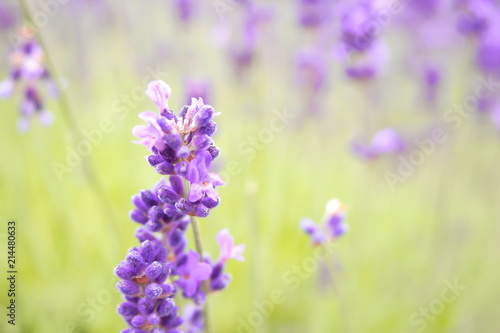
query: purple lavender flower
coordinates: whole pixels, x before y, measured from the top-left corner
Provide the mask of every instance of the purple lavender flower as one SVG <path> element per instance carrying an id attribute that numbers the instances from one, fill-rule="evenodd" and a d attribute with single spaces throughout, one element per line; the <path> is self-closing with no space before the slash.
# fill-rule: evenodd
<path id="1" fill-rule="evenodd" d="M 10 7 L 3 3 L 0 3 L 0 29 L 2 30 L 6 30 L 13 27 L 16 24 L 17 20 L 15 9 Z"/>
<path id="2" fill-rule="evenodd" d="M 5 99 L 11 97 L 14 93 L 17 86 L 21 86 L 23 93 L 23 97 L 20 104 L 20 118 L 18 122 L 18 127 L 19 131 L 23 132 L 27 130 L 29 126 L 29 118 L 33 115 L 38 115 L 41 123 L 47 126 L 53 123 L 53 115 L 45 109 L 42 97 L 38 86 L 40 82 L 45 82 L 49 97 L 57 97 L 57 89 L 43 61 L 44 55 L 43 51 L 34 38 L 34 33 L 29 28 L 25 27 L 18 31 L 20 41 L 16 48 L 12 51 L 9 57 L 11 68 L 10 74 L 4 81 L 0 82 L 0 97 Z"/>
<path id="3" fill-rule="evenodd" d="M 298 11 L 297 9 L 300 24 L 306 28 L 315 28 L 319 27 L 327 22 L 331 19 L 333 15 L 332 11 L 334 6 L 334 1 L 330 0 L 297 0 L 298 6 Z"/>
<path id="4" fill-rule="evenodd" d="M 362 144 L 358 140 L 354 140 L 352 144 L 352 149 L 354 153 L 360 157 L 367 159 L 373 159 L 378 157 L 382 155 L 395 154 L 400 153 L 405 150 L 406 146 L 404 141 L 398 133 L 394 129 L 390 128 L 386 128 L 377 132 L 369 145 Z"/>
<path id="5" fill-rule="evenodd" d="M 212 267 L 208 264 L 204 262 L 200 262 L 200 255 L 192 250 L 190 250 L 185 256 L 185 258 L 183 258 L 177 262 L 177 266 L 175 271 L 180 277 L 177 283 L 182 289 L 185 297 L 193 297 L 203 281 L 207 280 L 212 272 Z"/>
<path id="6" fill-rule="evenodd" d="M 235 246 L 233 237 L 230 234 L 228 228 L 223 228 L 225 229 L 220 230 L 217 236 L 217 240 L 220 248 L 220 252 L 219 263 L 223 264 L 229 259 L 233 258 L 239 261 L 244 261 L 244 257 L 242 255 L 245 250 L 245 246 L 246 245 L 242 244 Z"/>
<path id="7" fill-rule="evenodd" d="M 317 225 L 314 221 L 308 218 L 303 218 L 300 222 L 301 229 L 311 237 L 311 240 L 314 245 L 319 245 L 329 240 L 334 240 L 341 236 L 349 230 L 348 226 L 345 222 L 346 216 L 345 210 L 341 203 L 338 199 L 332 199 L 327 202 L 325 213 L 321 225 Z"/>
<path id="8" fill-rule="evenodd" d="M 205 198 L 207 198 L 214 202 L 218 201 L 218 195 L 215 189 L 216 186 L 220 186 L 225 184 L 221 178 L 216 173 L 209 173 L 210 166 L 212 161 L 212 157 L 208 151 L 202 151 L 190 162 L 187 172 L 186 177 L 191 183 L 189 195 L 188 197 L 189 201 L 195 203 Z"/>
<path id="9" fill-rule="evenodd" d="M 153 81 L 148 86 L 146 93 L 157 104 L 160 115 L 150 111 L 142 112 L 140 116 L 147 124 L 134 127 L 133 134 L 141 139 L 134 143 L 144 144 L 152 153 L 146 160 L 162 175 L 168 175 L 168 180 L 162 177 L 151 190 L 146 189 L 131 198 L 135 207 L 130 213 L 131 219 L 142 226 L 135 233 L 141 243 L 139 248 L 133 247 L 122 262 L 115 269 L 115 275 L 121 279 L 116 286 L 127 300 L 118 306 L 118 311 L 130 327 L 122 332 L 179 333 L 183 320 L 178 314 L 178 309 L 173 299 L 178 289 L 184 298 L 191 299 L 197 306 L 205 303 L 207 294 L 224 288 L 230 280 L 229 275 L 222 272 L 224 264 L 229 257 L 243 260 L 244 245 L 234 246 L 234 242 L 226 228 L 220 232 L 218 238 L 221 248 L 221 257 L 215 266 L 205 260 L 201 261 L 201 254 L 187 249 L 186 231 L 190 225 L 197 229 L 196 216 L 204 217 L 221 202 L 214 187 L 225 184 L 219 176 L 210 172 L 212 160 L 217 157 L 219 150 L 213 143 L 211 136 L 217 128 L 212 118 L 217 115 L 212 107 L 204 104 L 202 98 L 193 98 L 190 106 L 184 106 L 177 116 L 169 109 L 168 102 L 171 92 L 170 87 L 161 81 Z M 188 332 L 197 332 L 204 328 L 204 321 L 200 317 L 200 312 L 193 311 L 184 325 Z"/>
<path id="10" fill-rule="evenodd" d="M 117 311 L 122 316 L 132 329 L 140 329 L 146 332 L 170 327 L 173 322 L 175 328 L 182 322 L 177 314 L 178 310 L 173 299 L 176 292 L 176 287 L 167 281 L 172 265 L 168 260 L 162 242 L 152 236 L 153 239 L 147 239 L 142 242 L 139 248 L 132 248 L 122 262 L 115 269 L 115 275 L 121 279 L 115 287 L 125 296 L 126 301 L 118 305 Z"/>

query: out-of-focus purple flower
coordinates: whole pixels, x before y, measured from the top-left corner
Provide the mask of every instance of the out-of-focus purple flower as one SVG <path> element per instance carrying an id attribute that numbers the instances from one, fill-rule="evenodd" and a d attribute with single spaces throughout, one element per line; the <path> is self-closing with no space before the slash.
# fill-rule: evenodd
<path id="1" fill-rule="evenodd" d="M 210 265 L 204 262 L 200 262 L 200 255 L 192 250 L 191 250 L 185 255 L 186 259 L 182 263 L 176 267 L 176 273 L 180 278 L 176 283 L 183 289 L 183 293 L 188 297 L 192 297 L 195 293 L 202 281 L 207 280 L 210 276 L 212 269 Z"/>
<path id="2" fill-rule="evenodd" d="M 186 333 L 195 333 L 202 332 L 204 328 L 204 319 L 202 309 L 198 306 L 193 305 L 189 305 L 184 308 L 183 318 L 186 325 Z"/>
<path id="3" fill-rule="evenodd" d="M 356 1 L 351 3 L 342 10 L 341 17 L 341 28 L 342 42 L 345 44 L 348 51 L 352 51 L 361 52 L 369 48 L 376 36 L 373 23 L 375 22 L 373 4 L 369 1 Z"/>
<path id="4" fill-rule="evenodd" d="M 5 3 L 0 3 L 0 29 L 2 30 L 6 30 L 12 28 L 16 24 L 18 19 L 16 15 L 16 11 L 12 7 L 8 7 Z"/>
<path id="5" fill-rule="evenodd" d="M 313 91 L 317 92 L 325 86 L 327 74 L 327 65 L 324 53 L 318 50 L 314 49 L 309 49 L 307 50 L 303 50 L 299 52 L 296 57 L 296 63 L 298 71 L 298 80 L 304 85 L 312 88 Z"/>
<path id="6" fill-rule="evenodd" d="M 355 56 L 352 63 L 347 64 L 346 69 L 346 74 L 349 78 L 357 80 L 366 80 L 374 78 L 383 71 L 390 57 L 389 49 L 385 43 L 379 39 L 373 42 L 371 47 L 367 49 L 362 53 Z"/>
<path id="7" fill-rule="evenodd" d="M 338 199 L 332 199 L 327 202 L 324 216 L 320 225 L 317 224 L 312 220 L 308 218 L 303 218 L 300 222 L 300 228 L 311 237 L 311 240 L 314 245 L 320 245 L 327 241 L 336 239 L 348 231 L 348 226 L 345 221 L 346 217 L 345 210 L 341 203 Z"/>
<path id="8" fill-rule="evenodd" d="M 245 249 L 245 244 L 241 244 L 234 247 L 234 239 L 230 234 L 228 228 L 223 228 L 225 229 L 220 230 L 217 236 L 217 240 L 219 244 L 220 249 L 220 253 L 219 262 L 223 264 L 229 259 L 233 258 L 239 261 L 244 261 L 244 257 L 242 255 Z"/>
<path id="9" fill-rule="evenodd" d="M 436 99 L 439 86 L 441 79 L 442 74 L 438 67 L 434 66 L 427 66 L 424 70 L 423 77 L 426 89 L 426 99 L 429 103 L 433 103 Z"/>
<path id="10" fill-rule="evenodd" d="M 241 10 L 244 11 L 244 17 L 242 20 L 242 30 L 236 45 L 233 45 L 230 49 L 230 55 L 233 61 L 237 75 L 241 77 L 243 71 L 249 68 L 254 61 L 257 50 L 258 42 L 261 36 L 261 31 L 265 24 L 273 19 L 274 13 L 271 8 L 263 6 L 258 6 L 252 3 L 252 1 L 246 1 L 241 4 Z"/>
<path id="11" fill-rule="evenodd" d="M 498 103 L 492 108 L 491 113 L 491 117 L 495 126 L 500 130 L 500 103 Z"/>
<path id="12" fill-rule="evenodd" d="M 308 218 L 303 218 L 300 222 L 300 228 L 311 237 L 311 240 L 313 244 L 318 245 L 323 243 L 326 239 L 326 235 L 316 223 L 312 220 Z"/>
<path id="13" fill-rule="evenodd" d="M 48 71 L 45 67 L 43 49 L 35 42 L 34 33 L 31 29 L 24 27 L 18 31 L 19 42 L 15 49 L 9 54 L 9 60 L 11 68 L 9 77 L 0 83 L 0 98 L 11 98 L 17 86 L 21 86 L 23 94 L 20 104 L 20 118 L 18 122 L 18 130 L 23 133 L 28 129 L 30 117 L 36 114 L 43 125 L 49 125 L 53 123 L 54 117 L 49 111 L 45 109 L 42 96 L 39 87 L 40 82 L 44 82 L 51 89 L 47 89 L 49 97 L 58 97 L 54 93 L 57 89 Z"/>
<path id="14" fill-rule="evenodd" d="M 297 0 L 298 7 L 297 8 L 299 23 L 303 26 L 307 28 L 317 28 L 331 20 L 333 16 L 334 1 L 330 0 Z"/>
<path id="15" fill-rule="evenodd" d="M 194 15 L 195 10 L 196 6 L 200 6 L 202 4 L 194 0 L 175 0 L 175 4 L 177 8 L 179 15 L 179 16 L 183 22 L 187 22 L 191 21 Z"/>
<path id="16" fill-rule="evenodd" d="M 383 155 L 400 153 L 405 150 L 406 146 L 404 141 L 400 135 L 392 128 L 386 128 L 377 132 L 369 145 L 362 144 L 358 140 L 354 140 L 352 144 L 352 148 L 354 153 L 359 156 L 366 159 L 372 159 Z"/>
<path id="17" fill-rule="evenodd" d="M 201 98 L 205 102 L 209 101 L 210 91 L 210 84 L 209 80 L 205 79 L 190 79 L 185 81 L 186 99 L 186 104 L 190 104 L 193 98 L 197 99 Z"/>

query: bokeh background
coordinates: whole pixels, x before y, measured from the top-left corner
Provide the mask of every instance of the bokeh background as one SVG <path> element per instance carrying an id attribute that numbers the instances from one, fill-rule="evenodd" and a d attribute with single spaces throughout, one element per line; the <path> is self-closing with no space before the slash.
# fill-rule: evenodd
<path id="1" fill-rule="evenodd" d="M 427 18 L 409 20 L 405 13 L 415 11 L 411 4 L 381 29 L 376 39 L 385 41 L 389 54 L 373 78 L 354 79 L 344 73 L 350 63 L 335 51 L 336 36 L 300 24 L 301 7 L 295 2 L 254 3 L 262 15 L 252 28 L 252 63 L 243 65 L 234 53 L 249 44 L 245 36 L 250 8 L 244 2 L 218 1 L 194 4 L 191 18 L 183 21 L 178 2 L 165 0 L 131 1 L 72 1 L 58 6 L 37 31 L 53 64 L 52 72 L 70 106 L 63 109 L 58 99 L 46 102 L 56 119 L 52 127 L 43 127 L 33 118 L 28 133 L 17 132 L 19 95 L 1 102 L 0 216 L 2 220 L 0 277 L 1 332 L 116 332 L 126 327 L 116 308 L 122 297 L 115 291 L 113 270 L 136 240 L 133 235 L 137 225 L 128 218 L 131 195 L 151 186 L 161 177 L 147 164 L 145 147 L 132 144 L 131 128 L 140 122 L 136 114 L 156 107 L 143 93 L 148 81 L 161 78 L 173 88 L 169 106 L 176 112 L 187 102 L 186 81 L 207 80 L 209 89 L 207 100 L 220 113 L 215 141 L 221 152 L 214 166 L 226 177 L 227 185 L 220 188 L 221 203 L 201 225 L 206 250 L 216 256 L 219 250 L 214 237 L 221 228 L 229 228 L 237 244 L 246 243 L 245 262 L 229 262 L 233 281 L 225 291 L 211 296 L 215 332 L 498 332 L 500 300 L 499 154 L 500 138 L 492 111 L 471 112 L 455 129 L 443 115 L 471 95 L 480 80 L 489 76 L 477 63 L 479 41 L 456 32 L 457 19 L 467 10 L 454 3 L 439 2 L 443 7 Z M 308 237 L 299 229 L 299 220 L 305 216 L 319 221 L 329 198 L 339 198 L 346 207 L 350 231 L 336 242 L 334 254 L 326 260 L 335 267 L 333 278 L 325 271 L 325 261 L 304 272 L 297 287 L 287 282 L 315 253 Z M 6 235 L 8 218 L 17 221 L 17 256 L 18 266 L 16 327 L 7 324 Z M 392 127 L 406 143 L 403 151 L 367 158 L 353 151 L 353 141 L 367 142 L 379 129 Z M 414 140 L 427 139 L 434 128 L 442 128 L 447 139 L 424 157 L 423 162 L 393 186 L 387 179 L 387 172 L 397 173 L 402 161 L 419 149 Z M 17 2 L 2 0 L 2 4 L 15 20 L 0 31 L 0 76 L 8 76 L 9 34 L 22 24 Z M 314 48 L 318 43 L 325 47 L 315 54 L 327 60 L 321 70 L 325 81 L 317 91 L 310 88 L 318 69 L 300 69 L 300 50 Z M 90 152 L 59 178 L 53 163 L 68 164 L 66 160 L 88 134 L 99 132 Z M 426 85 L 420 65 L 429 62 L 436 66 L 441 74 L 436 99 L 425 100 Z M 443 292 L 457 281 L 464 288 L 453 301 L 438 304 Z M 285 301 L 262 311 L 260 305 L 277 291 L 282 293 Z M 292 114 L 282 130 L 270 130 L 278 114 Z M 427 26 L 426 38 L 439 40 L 430 46 L 418 39 L 420 26 Z M 33 13 L 45 12 L 42 2 L 27 1 Z M 113 125 L 107 133 L 98 130 L 104 118 Z M 338 30 L 339 17 L 331 17 L 327 27 Z M 446 30 L 451 31 L 444 44 L 435 36 Z M 427 318 L 419 311 L 432 308 L 430 314 Z M 242 327 L 249 322 L 257 323 L 250 329 Z"/>

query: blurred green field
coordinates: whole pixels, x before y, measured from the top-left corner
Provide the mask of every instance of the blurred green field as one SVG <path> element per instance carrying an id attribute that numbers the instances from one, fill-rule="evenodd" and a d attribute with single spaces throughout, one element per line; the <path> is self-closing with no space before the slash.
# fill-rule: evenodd
<path id="1" fill-rule="evenodd" d="M 54 126 L 43 129 L 36 120 L 27 134 L 19 134 L 16 129 L 18 98 L 1 102 L 0 143 L 2 155 L 0 170 L 1 253 L 6 253 L 6 223 L 13 218 L 18 226 L 17 326 L 7 325 L 6 254 L 0 261 L 0 304 L 3 309 L 0 332 L 116 332 L 126 327 L 115 308 L 122 298 L 114 289 L 113 269 L 137 241 L 133 236 L 137 225 L 129 220 L 130 197 L 141 189 L 152 187 L 159 177 L 144 159 L 146 148 L 132 144 L 131 128 L 140 122 L 136 114 L 155 107 L 145 96 L 134 100 L 133 93 L 145 89 L 143 81 L 148 74 L 147 66 L 160 68 L 164 79 L 172 88 L 171 107 L 176 113 L 184 103 L 183 80 L 189 76 L 211 78 L 214 96 L 210 102 L 220 113 L 215 141 L 221 152 L 215 167 L 229 175 L 228 184 L 220 189 L 221 203 L 201 225 L 206 250 L 215 256 L 219 255 L 215 235 L 221 228 L 229 227 L 237 243 L 246 243 L 245 262 L 230 262 L 228 269 L 234 279 L 226 290 L 210 297 L 216 332 L 246 332 L 241 323 L 263 319 L 254 332 L 348 332 L 352 333 L 375 332 L 498 332 L 500 300 L 500 230 L 499 133 L 479 116 L 470 116 L 457 130 L 445 129 L 449 137 L 414 173 L 392 191 L 383 173 L 397 169 L 398 161 L 390 157 L 367 164 L 348 152 L 353 133 L 363 127 L 367 109 L 376 114 L 369 130 L 387 126 L 399 127 L 412 137 L 420 130 L 439 123 L 440 116 L 418 109 L 416 84 L 392 75 L 377 82 L 374 89 L 384 102 L 382 106 L 365 105 L 362 89 L 335 74 L 333 87 L 325 99 L 325 114 L 312 117 L 303 110 L 301 97 L 293 81 L 293 58 L 282 48 L 264 49 L 246 83 L 236 82 L 225 54 L 211 46 L 207 25 L 217 16 L 213 13 L 190 28 L 181 28 L 167 5 L 155 0 L 144 9 L 142 3 L 109 2 L 111 18 L 106 21 L 87 12 L 72 26 L 72 15 L 56 15 L 41 32 L 56 67 L 57 77 L 66 79 L 72 115 L 84 131 L 96 130 L 107 117 L 114 127 L 79 165 L 58 179 L 52 163 L 64 163 L 69 149 L 75 149 L 82 139 L 69 125 L 56 100 L 47 105 L 57 115 Z M 297 225 L 302 216 L 320 220 L 327 200 L 334 197 L 345 203 L 350 231 L 337 242 L 332 260 L 336 264 L 335 287 L 320 282 L 323 262 L 299 279 L 298 285 L 288 279 L 313 256 L 314 249 Z M 258 141 L 254 158 L 240 148 L 267 129 L 276 112 L 294 113 L 295 118 L 267 142 Z M 444 108 L 463 99 L 464 90 L 475 85 L 458 71 L 449 82 Z M 434 315 L 426 317 L 419 311 L 431 308 L 455 280 L 466 288 Z M 289 46 L 300 43 L 293 33 L 282 35 L 289 27 L 281 24 L 265 38 L 267 42 L 280 41 Z M 271 299 L 274 291 L 285 301 L 260 311 L 262 304 Z M 128 95 L 134 104 L 120 113 L 116 112 L 116 103 L 125 107 Z M 3 55 L 8 51 L 7 36 L 2 36 L 0 50 Z M 463 67 L 468 58 L 455 60 L 450 66 Z M 294 12 L 285 7 L 283 17 L 290 18 Z M 0 64 L 0 75 L 5 76 L 9 68 Z"/>

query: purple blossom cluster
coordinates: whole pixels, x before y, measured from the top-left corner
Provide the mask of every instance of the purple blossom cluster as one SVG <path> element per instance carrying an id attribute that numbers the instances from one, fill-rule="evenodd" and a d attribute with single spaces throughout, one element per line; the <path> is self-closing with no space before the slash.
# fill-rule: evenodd
<path id="1" fill-rule="evenodd" d="M 341 236 L 347 232 L 349 228 L 345 221 L 346 217 L 346 213 L 344 208 L 338 199 L 332 199 L 327 202 L 325 213 L 321 225 L 308 218 L 303 218 L 300 222 L 300 227 L 304 232 L 310 236 L 311 240 L 314 245 L 320 245 L 328 241 L 331 241 Z"/>
<path id="2" fill-rule="evenodd" d="M 398 132 L 391 128 L 385 128 L 378 131 L 374 136 L 369 144 L 365 144 L 357 140 L 353 140 L 352 145 L 352 150 L 354 154 L 364 159 L 370 160 L 385 155 L 402 153 L 406 148 L 405 140 L 398 134 Z"/>
<path id="3" fill-rule="evenodd" d="M 22 91 L 22 100 L 20 104 L 20 118 L 18 122 L 18 127 L 19 131 L 24 132 L 29 128 L 29 118 L 34 115 L 38 115 L 40 122 L 44 125 L 51 125 L 54 119 L 52 113 L 46 110 L 40 89 L 40 82 L 44 82 L 48 95 L 53 98 L 58 97 L 58 91 L 44 62 L 44 53 L 42 49 L 36 42 L 34 34 L 31 29 L 24 27 L 19 32 L 19 42 L 17 46 L 9 55 L 10 69 L 10 74 L 4 81 L 0 82 L 0 97 L 6 99 L 11 97 L 14 93 L 16 88 Z"/>
<path id="4" fill-rule="evenodd" d="M 193 98 L 190 106 L 183 107 L 177 116 L 170 110 L 167 102 L 171 92 L 170 87 L 162 81 L 153 81 L 148 86 L 146 94 L 158 106 L 159 114 L 149 111 L 143 112 L 138 116 L 148 124 L 135 126 L 132 132 L 140 139 L 134 143 L 144 144 L 152 154 L 147 159 L 159 174 L 168 175 L 168 180 L 162 177 L 151 190 L 143 190 L 131 199 L 135 207 L 130 214 L 131 219 L 141 225 L 135 234 L 141 245 L 131 249 L 124 260 L 115 268 L 115 273 L 121 280 L 116 286 L 127 300 L 118 306 L 118 313 L 123 316 L 129 327 L 123 333 L 173 333 L 185 331 L 193 333 L 201 331 L 205 324 L 202 314 L 202 308 L 206 300 L 207 294 L 224 289 L 232 279 L 225 271 L 225 264 L 230 257 L 243 262 L 244 245 L 234 245 L 234 241 L 227 228 L 222 230 L 216 235 L 220 248 L 220 257 L 214 261 L 207 253 L 202 255 L 187 247 L 186 233 L 193 218 L 208 216 L 211 210 L 221 202 L 215 187 L 225 184 L 218 175 L 209 171 L 212 161 L 219 153 L 211 137 L 216 128 L 213 117 L 217 115 L 212 107 L 204 104 L 201 98 Z M 180 310 L 174 300 L 179 297 L 192 300 L 193 304 L 186 308 L 184 318 L 179 314 Z"/>

